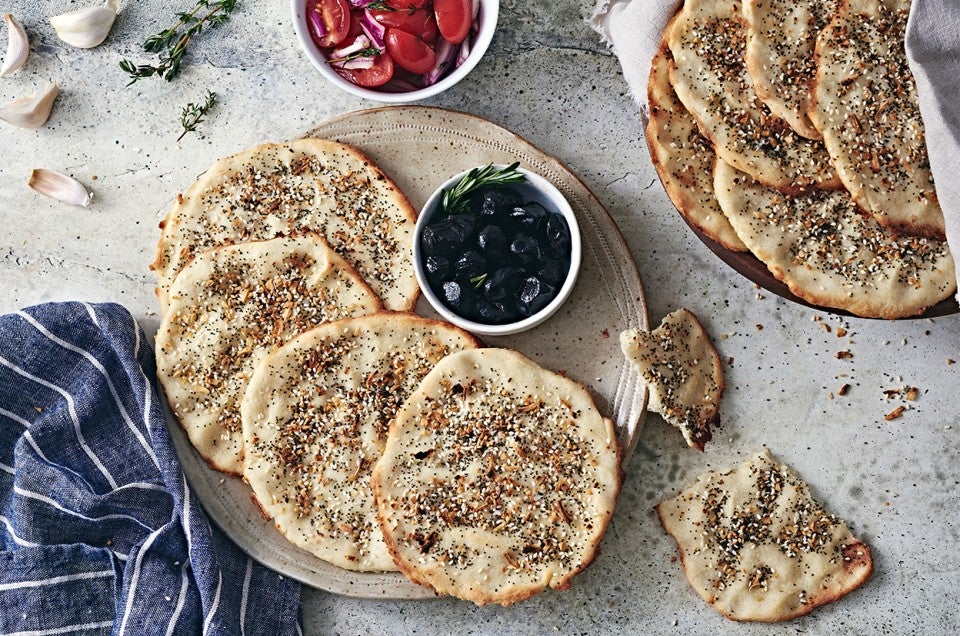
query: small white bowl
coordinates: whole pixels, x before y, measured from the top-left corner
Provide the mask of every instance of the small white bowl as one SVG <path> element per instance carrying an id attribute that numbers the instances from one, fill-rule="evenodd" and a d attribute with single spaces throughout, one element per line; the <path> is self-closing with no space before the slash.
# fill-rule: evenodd
<path id="1" fill-rule="evenodd" d="M 358 86 L 341 77 L 329 64 L 325 55 L 315 44 L 310 35 L 306 19 L 306 6 L 310 0 L 292 0 L 292 15 L 297 38 L 306 55 L 323 76 L 340 88 L 357 96 L 385 103 L 411 103 L 440 94 L 460 81 L 476 66 L 485 53 L 493 37 L 497 24 L 499 9 L 499 0 L 479 0 L 479 30 L 472 48 L 464 63 L 433 85 L 416 90 L 404 92 L 392 92 Z"/>
<path id="2" fill-rule="evenodd" d="M 476 322 L 460 316 L 445 306 L 430 286 L 424 267 L 424 257 L 419 243 L 423 230 L 436 212 L 444 191 L 454 186 L 469 170 L 457 174 L 440 186 L 428 200 L 421 211 L 414 229 L 413 244 L 413 260 L 416 276 L 423 295 L 434 309 L 446 320 L 472 333 L 489 336 L 501 336 L 514 334 L 528 330 L 544 322 L 557 311 L 570 295 L 576 282 L 581 262 L 582 243 L 578 222 L 569 203 L 560 191 L 546 179 L 520 166 L 519 171 L 525 175 L 526 182 L 509 186 L 518 191 L 525 202 L 531 201 L 539 203 L 549 211 L 559 212 L 567 223 L 571 238 L 570 267 L 556 297 L 544 308 L 531 316 L 510 323 L 495 325 Z"/>

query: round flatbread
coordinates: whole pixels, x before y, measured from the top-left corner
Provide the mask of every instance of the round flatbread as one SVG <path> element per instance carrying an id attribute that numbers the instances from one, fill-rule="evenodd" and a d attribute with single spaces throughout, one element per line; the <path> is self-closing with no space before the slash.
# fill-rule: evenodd
<path id="1" fill-rule="evenodd" d="M 745 56 L 747 68 L 757 94 L 772 113 L 786 121 L 795 132 L 809 139 L 822 139 L 822 135 L 810 119 L 807 113 L 811 101 L 810 85 L 816 73 L 815 48 L 818 34 L 836 14 L 839 7 L 839 0 L 744 0 L 743 9 L 747 25 L 746 52 Z"/>
<path id="2" fill-rule="evenodd" d="M 649 120 L 646 130 L 646 137 L 652 161 L 668 195 L 682 216 L 703 233 L 723 246 L 734 251 L 748 251 L 721 211 L 713 190 L 713 165 L 715 154 L 709 141 L 700 133 L 695 119 L 678 100 L 669 80 L 670 52 L 664 40 L 653 60 L 648 86 Z"/>
<path id="3" fill-rule="evenodd" d="M 785 195 L 762 185 L 719 160 L 715 175 L 715 190 L 722 209 L 749 248 L 792 293 L 816 305 L 842 309 L 860 316 L 890 319 L 915 315 L 951 295 L 956 288 L 955 265 L 945 242 L 919 237 L 897 237 L 883 228 L 871 217 L 861 213 L 847 191 L 813 191 L 798 195 Z"/>
<path id="4" fill-rule="evenodd" d="M 380 301 L 354 270 L 316 235 L 226 246 L 198 254 L 176 279 L 170 291 L 170 305 L 159 328 L 156 341 L 158 375 L 171 408 L 194 446 L 213 468 L 233 474 L 241 473 L 243 444 L 239 406 L 256 363 L 292 337 L 322 323 L 336 319 L 372 313 L 383 309 Z"/>
<path id="5" fill-rule="evenodd" d="M 667 36 L 672 55 L 671 80 L 679 99 L 697 120 L 704 135 L 710 139 L 718 156 L 763 183 L 787 193 L 813 188 L 836 188 L 841 184 L 830 166 L 829 157 L 822 143 L 801 137 L 782 119 L 773 114 L 756 94 L 745 63 L 746 27 L 740 0 L 686 0 Z"/>
<path id="6" fill-rule="evenodd" d="M 610 520 L 621 481 L 620 460 L 613 423 L 600 414 L 587 391 L 577 383 L 542 368 L 514 351 L 502 349 L 482 349 L 454 354 L 442 360 L 404 404 L 390 430 L 383 457 L 375 467 L 372 480 L 382 530 L 396 565 L 413 581 L 478 604 L 498 603 L 506 606 L 550 588 L 568 589 L 571 579 L 594 559 L 601 538 Z"/>
<path id="7" fill-rule="evenodd" d="M 407 314 L 386 313 L 327 324 L 309 331 L 273 353 L 258 366 L 243 401 L 242 412 L 245 449 L 244 476 L 262 510 L 292 543 L 339 567 L 361 571 L 396 570 L 382 539 L 370 484 L 370 471 L 383 452 L 388 427 L 401 404 L 439 360 L 451 352 L 479 346 L 474 337 L 451 325 Z"/>
<path id="8" fill-rule="evenodd" d="M 178 273 L 196 253 L 218 246 L 267 239 L 304 232 L 315 232 L 324 236 L 331 247 L 352 265 L 382 300 L 387 309 L 405 311 L 413 309 L 419 292 L 410 255 L 416 213 L 398 187 L 362 153 L 347 145 L 320 139 L 300 139 L 280 144 L 266 144 L 220 160 L 182 195 L 164 220 L 156 258 L 152 266 L 157 276 L 161 307 L 167 307 L 170 286 Z"/>
<path id="9" fill-rule="evenodd" d="M 871 213 L 884 227 L 896 232 L 943 239 L 945 235 L 944 219 L 936 195 L 927 152 L 915 81 L 906 58 L 904 38 L 910 3 L 906 0 L 848 0 L 838 15 L 819 36 L 816 49 L 818 61 L 810 115 L 814 123 L 822 132 L 834 166 L 843 182 L 860 206 Z"/>

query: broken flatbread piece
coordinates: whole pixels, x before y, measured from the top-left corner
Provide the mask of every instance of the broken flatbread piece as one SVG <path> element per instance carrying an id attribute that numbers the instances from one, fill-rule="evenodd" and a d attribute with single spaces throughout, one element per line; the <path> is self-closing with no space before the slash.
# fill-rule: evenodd
<path id="1" fill-rule="evenodd" d="M 844 522 L 824 510 L 811 496 L 805 483 L 789 467 L 776 463 L 765 448 L 740 467 L 724 473 L 708 472 L 673 499 L 662 501 L 656 509 L 663 527 L 677 542 L 686 577 L 697 593 L 723 615 L 733 620 L 775 622 L 799 617 L 860 587 L 873 573 L 870 548 L 854 537 Z"/>
<path id="2" fill-rule="evenodd" d="M 620 334 L 621 347 L 626 358 L 634 364 L 650 389 L 649 409 L 660 414 L 670 423 L 680 429 L 689 446 L 703 451 L 705 444 L 712 439 L 711 429 L 719 424 L 718 405 L 724 389 L 722 367 L 719 357 L 706 332 L 694 314 L 682 308 L 665 317 L 659 326 L 652 332 L 628 330 Z"/>

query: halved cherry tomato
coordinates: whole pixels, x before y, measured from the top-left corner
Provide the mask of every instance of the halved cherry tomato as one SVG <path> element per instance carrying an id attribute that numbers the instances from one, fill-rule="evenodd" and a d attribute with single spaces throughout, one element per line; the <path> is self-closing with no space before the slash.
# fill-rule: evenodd
<path id="1" fill-rule="evenodd" d="M 346 0 L 314 0 L 307 5 L 307 19 L 312 37 L 317 46 L 325 48 L 334 47 L 341 43 L 347 36 L 350 26 L 351 17 L 349 7 Z"/>
<path id="2" fill-rule="evenodd" d="M 376 87 L 384 85 L 393 77 L 394 71 L 394 63 L 390 56 L 382 53 L 381 55 L 374 57 L 374 64 L 370 68 L 362 69 L 347 69 L 334 67 L 337 73 L 349 81 L 357 85 L 365 87 Z"/>
<path id="3" fill-rule="evenodd" d="M 414 35 L 397 28 L 390 28 L 386 30 L 385 43 L 387 52 L 397 65 L 408 71 L 420 74 L 425 73 L 432 69 L 436 61 L 436 55 L 432 48 Z"/>
<path id="4" fill-rule="evenodd" d="M 438 30 L 432 12 L 423 9 L 409 11 L 403 10 L 392 11 L 388 10 L 370 10 L 371 15 L 379 23 L 387 27 L 397 28 L 419 37 L 428 42 L 435 41 Z"/>
<path id="5" fill-rule="evenodd" d="M 351 12 L 350 22 L 347 36 L 345 38 L 346 41 L 354 41 L 357 36 L 364 34 L 364 31 L 361 25 L 361 18 L 362 12 Z"/>
<path id="6" fill-rule="evenodd" d="M 434 0 L 434 10 L 440 33 L 446 40 L 454 44 L 459 44 L 465 39 L 470 30 L 472 22 L 472 0 Z"/>
<path id="7" fill-rule="evenodd" d="M 388 0 L 386 4 L 395 9 L 408 9 L 412 8 L 417 9 L 423 8 L 430 0 Z"/>

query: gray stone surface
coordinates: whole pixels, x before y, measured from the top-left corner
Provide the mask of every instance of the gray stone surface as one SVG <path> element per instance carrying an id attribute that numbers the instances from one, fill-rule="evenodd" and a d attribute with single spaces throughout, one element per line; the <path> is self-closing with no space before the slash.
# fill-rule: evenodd
<path id="1" fill-rule="evenodd" d="M 960 540 L 956 514 L 960 474 L 960 365 L 947 366 L 947 358 L 960 359 L 960 316 L 893 323 L 839 318 L 785 302 L 741 279 L 696 240 L 669 205 L 647 156 L 640 121 L 615 60 L 582 21 L 590 6 L 568 0 L 503 1 L 500 28 L 485 59 L 465 81 L 427 104 L 473 112 L 511 129 L 569 164 L 607 205 L 634 251 L 647 291 L 651 321 L 682 305 L 700 315 L 728 363 L 722 430 L 703 455 L 685 447 L 679 434 L 654 416 L 648 417 L 600 558 L 564 593 L 550 592 L 510 608 L 480 608 L 455 600 L 391 602 L 348 599 L 305 588 L 303 614 L 307 634 L 758 633 L 956 633 L 960 626 L 954 602 L 960 585 Z M 25 69 L 0 81 L 0 100 L 5 102 L 35 90 L 49 78 L 62 90 L 49 124 L 36 132 L 0 125 L 0 312 L 48 300 L 75 299 L 122 302 L 151 333 L 159 322 L 148 269 L 158 234 L 156 224 L 177 194 L 217 158 L 263 141 L 292 138 L 327 117 L 376 104 L 344 94 L 327 84 L 298 51 L 287 2 L 245 0 L 229 23 L 197 40 L 182 76 L 171 84 L 149 79 L 128 88 L 116 64 L 122 55 L 144 59 L 138 42 L 163 26 L 186 1 L 125 3 L 110 38 L 97 49 L 79 52 L 58 42 L 45 16 L 80 6 L 80 2 L 15 0 L 3 8 L 22 18 L 34 50 Z M 874 551 L 876 572 L 865 588 L 802 619 L 775 626 L 735 624 L 720 617 L 695 595 L 683 579 L 672 541 L 662 533 L 651 507 L 707 469 L 734 465 L 765 444 L 802 474 L 829 509 L 845 518 Z M 33 194 L 24 183 L 34 166 L 69 172 L 95 189 L 97 201 L 87 209 L 66 207 Z M 208 87 L 222 99 L 200 134 L 176 142 L 180 106 L 200 98 Z M 881 391 L 907 384 L 921 388 L 921 397 L 895 422 L 882 419 L 898 402 L 888 402 Z M 845 382 L 853 387 L 845 398 L 834 395 Z M 843 348 L 855 353 L 848 361 L 834 357 Z M 838 339 L 835 328 L 842 324 L 850 334 Z M 834 328 L 830 334 L 813 317 Z"/>

